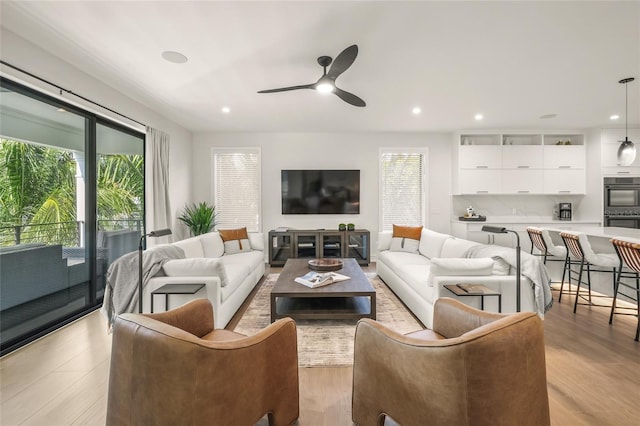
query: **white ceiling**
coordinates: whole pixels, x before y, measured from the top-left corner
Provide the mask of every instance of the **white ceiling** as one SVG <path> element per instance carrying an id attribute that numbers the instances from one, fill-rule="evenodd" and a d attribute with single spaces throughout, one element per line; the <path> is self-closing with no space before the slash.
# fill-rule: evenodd
<path id="1" fill-rule="evenodd" d="M 1 25 L 193 131 L 275 131 L 298 132 L 346 131 L 445 131 L 506 128 L 533 129 L 624 127 L 625 87 L 617 81 L 628 76 L 637 78 L 628 87 L 629 127 L 640 125 L 640 2 L 463 2 L 337 1 L 333 2 L 105 1 L 41 1 L 17 2 L 1 1 Z M 307 90 L 257 95 L 258 90 L 315 82 L 323 73 L 315 58 L 322 55 L 334 56 L 351 44 L 359 45 L 359 54 L 353 65 L 337 79 L 337 86 L 366 100 L 367 108 L 355 108 L 336 97 Z M 190 58 L 186 64 L 172 64 L 160 57 L 164 50 L 178 51 Z M 414 105 L 423 108 L 420 116 L 410 114 Z M 615 112 L 622 117 L 616 124 L 608 119 Z M 473 119 L 477 112 L 486 117 L 480 124 Z M 223 105 L 231 107 L 231 114 L 221 114 Z M 539 119 L 544 114 L 558 114 L 554 119 Z"/>

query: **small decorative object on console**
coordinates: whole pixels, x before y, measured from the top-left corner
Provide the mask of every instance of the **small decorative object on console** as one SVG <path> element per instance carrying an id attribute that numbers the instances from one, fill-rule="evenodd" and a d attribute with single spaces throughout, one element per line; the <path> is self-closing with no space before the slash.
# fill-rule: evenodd
<path id="1" fill-rule="evenodd" d="M 345 231 L 346 229 L 346 224 L 342 223 L 338 225 L 338 230 L 341 231 Z"/>
<path id="2" fill-rule="evenodd" d="M 347 223 L 347 230 L 350 231 L 354 231 L 355 229 L 355 225 L 353 223 L 349 223 L 348 225 Z"/>
<path id="3" fill-rule="evenodd" d="M 332 271 L 341 269 L 343 266 L 343 261 L 338 259 L 313 259 L 308 261 L 309 268 L 313 270 L 324 271 Z"/>

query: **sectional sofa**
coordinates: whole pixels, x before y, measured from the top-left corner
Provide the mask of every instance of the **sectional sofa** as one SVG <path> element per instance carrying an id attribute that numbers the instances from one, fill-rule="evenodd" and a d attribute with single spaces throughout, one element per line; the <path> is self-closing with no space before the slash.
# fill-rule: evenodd
<path id="1" fill-rule="evenodd" d="M 165 307 L 164 297 L 159 295 L 154 296 L 154 312 L 177 307 L 194 298 L 209 298 L 214 308 L 214 322 L 217 329 L 224 328 L 265 273 L 264 240 L 264 233 L 247 233 L 248 240 L 241 240 L 243 249 L 230 251 L 228 241 L 226 246 L 219 232 L 211 232 L 169 244 L 181 248 L 184 252 L 186 258 L 166 260 L 157 274 L 150 278 L 143 291 L 143 312 L 150 312 L 151 292 L 166 284 L 195 283 L 202 283 L 206 286 L 194 295 L 169 295 L 169 306 Z M 146 251 L 151 251 L 167 245 L 159 245 Z M 237 240 L 232 242 L 238 244 Z"/>
<path id="2" fill-rule="evenodd" d="M 443 286 L 447 284 L 472 283 L 484 285 L 501 293 L 502 305 L 502 312 L 516 312 L 516 279 L 515 268 L 499 254 L 507 250 L 515 250 L 495 247 L 496 256 L 486 257 L 471 257 L 470 252 L 491 253 L 491 248 L 478 243 L 425 229 L 422 229 L 415 253 L 401 250 L 393 242 L 393 235 L 391 231 L 380 232 L 378 239 L 378 254 L 376 264 L 377 274 L 395 293 L 426 327 L 432 328 L 434 302 L 441 297 L 455 298 L 466 304 L 480 308 L 480 296 L 457 296 Z M 550 292 L 538 286 L 548 286 L 548 282 L 536 283 L 526 276 L 521 276 L 521 311 L 534 311 L 543 316 L 546 307 L 550 306 Z M 498 312 L 498 297 L 485 297 L 484 306 L 486 310 Z M 531 269 L 544 267 L 538 258 L 529 257 L 524 260 Z M 523 252 L 522 256 L 531 256 Z M 546 281 L 545 277 L 537 281 Z M 478 249 L 488 248 L 483 252 Z M 541 275 L 546 276 L 543 270 Z"/>

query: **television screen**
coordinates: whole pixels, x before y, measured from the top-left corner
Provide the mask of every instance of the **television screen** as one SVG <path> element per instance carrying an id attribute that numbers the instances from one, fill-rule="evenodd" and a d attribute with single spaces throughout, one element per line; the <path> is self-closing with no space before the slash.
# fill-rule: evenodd
<path id="1" fill-rule="evenodd" d="M 282 214 L 360 214 L 360 170 L 281 170 Z"/>

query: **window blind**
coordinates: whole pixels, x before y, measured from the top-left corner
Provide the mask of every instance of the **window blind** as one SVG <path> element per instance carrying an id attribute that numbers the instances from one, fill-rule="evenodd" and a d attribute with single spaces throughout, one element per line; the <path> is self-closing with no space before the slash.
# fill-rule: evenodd
<path id="1" fill-rule="evenodd" d="M 425 198 L 425 165 L 426 149 L 421 151 L 399 152 L 381 151 L 380 166 L 380 176 L 381 230 L 392 230 L 392 224 L 412 226 L 424 225 Z"/>
<path id="2" fill-rule="evenodd" d="M 260 231 L 261 196 L 260 179 L 261 174 L 260 169 L 260 148 L 212 148 L 212 184 L 213 198 L 216 209 L 216 229 L 230 229 L 246 227 L 248 231 Z"/>

